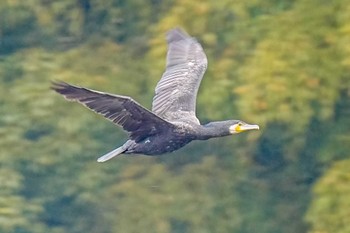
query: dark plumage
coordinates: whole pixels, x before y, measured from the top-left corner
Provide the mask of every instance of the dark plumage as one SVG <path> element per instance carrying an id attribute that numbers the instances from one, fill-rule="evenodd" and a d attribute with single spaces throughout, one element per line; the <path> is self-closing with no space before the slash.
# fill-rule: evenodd
<path id="1" fill-rule="evenodd" d="M 213 137 L 219 137 L 242 132 L 243 131 L 260 128 L 256 125 L 250 125 L 238 120 L 233 120 L 214 122 L 205 125 L 201 125 L 195 114 L 196 98 L 200 83 L 207 67 L 207 59 L 200 44 L 193 38 L 189 36 L 180 29 L 173 29 L 167 33 L 168 48 L 166 69 L 161 79 L 156 87 L 152 107 L 152 111 L 147 110 L 131 98 L 126 96 L 116 95 L 96 91 L 72 85 L 62 82 L 53 82 L 52 89 L 61 94 L 68 100 L 76 101 L 84 105 L 88 108 L 102 115 L 114 123 L 120 126 L 129 133 L 129 140 L 121 146 L 98 159 L 99 162 L 104 162 L 120 154 L 135 154 L 158 155 L 174 151 L 184 146 L 193 140 L 206 140 Z"/>

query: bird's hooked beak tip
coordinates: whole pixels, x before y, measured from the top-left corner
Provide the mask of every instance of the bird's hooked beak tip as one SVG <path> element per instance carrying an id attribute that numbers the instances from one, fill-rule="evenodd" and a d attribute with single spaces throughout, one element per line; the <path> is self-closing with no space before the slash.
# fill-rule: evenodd
<path id="1" fill-rule="evenodd" d="M 259 130 L 260 129 L 258 125 L 251 125 L 248 124 L 240 126 L 240 130 L 239 128 L 240 131 L 255 130 Z"/>

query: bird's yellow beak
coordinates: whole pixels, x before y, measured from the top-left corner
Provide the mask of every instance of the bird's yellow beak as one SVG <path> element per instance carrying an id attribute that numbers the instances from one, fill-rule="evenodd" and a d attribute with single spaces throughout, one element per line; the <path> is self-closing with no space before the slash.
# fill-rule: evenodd
<path id="1" fill-rule="evenodd" d="M 259 126 L 258 125 L 242 124 L 235 124 L 230 127 L 230 130 L 231 134 L 239 133 L 250 130 L 259 130 Z"/>
<path id="2" fill-rule="evenodd" d="M 246 124 L 244 125 L 237 125 L 236 127 L 236 131 L 239 132 L 243 132 L 249 130 L 259 130 L 259 126 L 257 125 L 252 125 Z"/>

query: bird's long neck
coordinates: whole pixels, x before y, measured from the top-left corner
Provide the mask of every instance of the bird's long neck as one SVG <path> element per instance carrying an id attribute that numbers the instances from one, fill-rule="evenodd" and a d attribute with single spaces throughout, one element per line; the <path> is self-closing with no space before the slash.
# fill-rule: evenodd
<path id="1" fill-rule="evenodd" d="M 205 125 L 202 125 L 200 128 L 198 136 L 198 140 L 205 140 L 216 137 L 221 137 L 230 135 L 229 126 L 232 125 L 232 121 L 220 121 L 216 122 L 212 122 Z"/>

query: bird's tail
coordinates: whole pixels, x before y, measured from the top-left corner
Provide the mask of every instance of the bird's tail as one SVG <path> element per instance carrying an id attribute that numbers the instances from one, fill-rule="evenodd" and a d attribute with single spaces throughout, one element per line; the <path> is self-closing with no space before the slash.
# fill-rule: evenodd
<path id="1" fill-rule="evenodd" d="M 114 157 L 119 155 L 123 153 L 124 151 L 125 153 L 125 149 L 122 145 L 121 147 L 119 147 L 108 153 L 102 156 L 97 159 L 97 162 L 104 162 L 113 158 Z"/>

